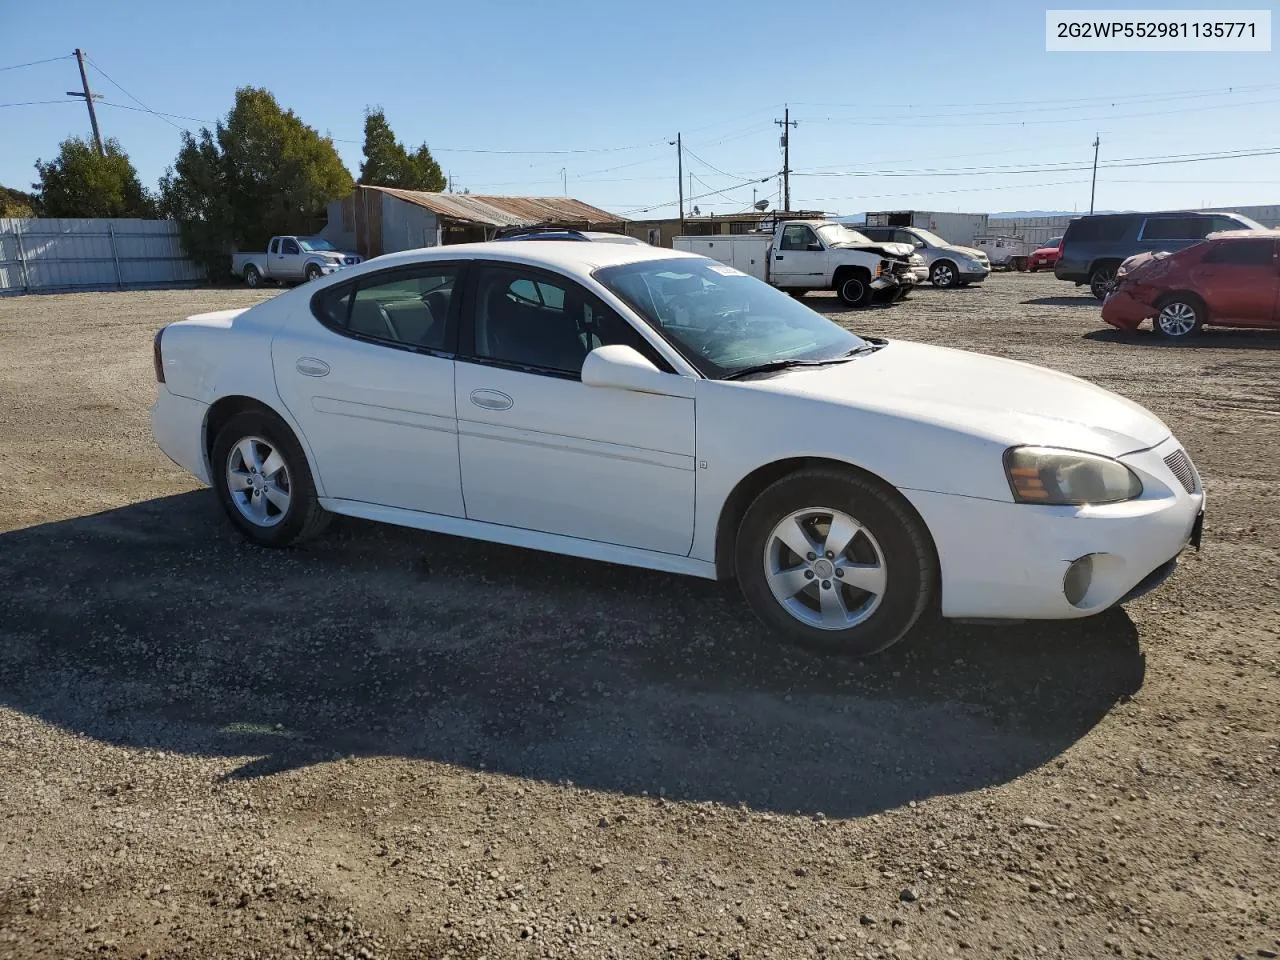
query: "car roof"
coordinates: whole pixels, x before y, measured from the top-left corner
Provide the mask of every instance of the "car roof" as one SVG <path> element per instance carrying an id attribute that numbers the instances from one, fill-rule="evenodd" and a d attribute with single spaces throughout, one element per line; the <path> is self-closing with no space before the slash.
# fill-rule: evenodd
<path id="1" fill-rule="evenodd" d="M 382 255 L 340 273 L 350 276 L 356 271 L 366 272 L 439 260 L 496 260 L 545 267 L 580 276 L 588 275 L 597 268 L 650 261 L 677 259 L 706 259 L 695 254 L 646 244 L 600 243 L 564 240 L 546 240 L 535 243 L 516 243 L 499 240 L 421 248 Z"/>

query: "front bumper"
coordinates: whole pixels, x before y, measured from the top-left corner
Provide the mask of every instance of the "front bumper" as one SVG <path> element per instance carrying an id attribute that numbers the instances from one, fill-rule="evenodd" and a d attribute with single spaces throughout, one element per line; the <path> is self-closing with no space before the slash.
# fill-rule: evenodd
<path id="1" fill-rule="evenodd" d="M 990 267 L 982 268 L 978 268 L 971 266 L 963 266 L 958 269 L 957 277 L 961 282 L 970 283 L 979 283 L 985 281 L 989 275 L 991 271 Z"/>
<path id="2" fill-rule="evenodd" d="M 1111 291 L 1104 302 L 1101 313 L 1102 320 L 1117 329 L 1134 330 L 1145 320 L 1155 316 L 1158 311 L 1153 305 L 1144 302 L 1122 286 Z"/>
<path id="3" fill-rule="evenodd" d="M 1145 490 L 1139 499 L 1125 503 L 1077 507 L 1037 506 L 911 490 L 903 491 L 927 525 L 937 547 L 942 577 L 942 614 L 947 617 L 994 619 L 1070 619 L 1092 615 L 1130 598 L 1145 584 L 1153 587 L 1161 572 L 1199 533 L 1204 502 L 1203 488 L 1196 477 L 1193 491 L 1187 491 L 1164 459 L 1182 448 L 1172 436 L 1156 447 L 1119 458 L 1139 475 Z M 1089 587 L 1076 605 L 1067 600 L 1063 582 L 1073 561 L 1092 556 L 1092 575 Z"/>

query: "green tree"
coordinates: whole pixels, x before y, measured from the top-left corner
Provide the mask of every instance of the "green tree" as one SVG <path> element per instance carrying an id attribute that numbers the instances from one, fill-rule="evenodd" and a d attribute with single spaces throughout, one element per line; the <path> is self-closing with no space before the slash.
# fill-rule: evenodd
<path id="1" fill-rule="evenodd" d="M 365 120 L 364 159 L 361 166 L 359 183 L 368 185 L 393 187 L 403 189 L 439 192 L 445 189 L 445 178 L 438 162 L 434 159 L 425 143 L 411 153 L 397 140 L 387 121 L 383 109 L 366 109 Z"/>
<path id="2" fill-rule="evenodd" d="M 41 180 L 35 185 L 43 215 L 50 217 L 154 217 L 156 213 L 155 201 L 141 183 L 135 169 L 116 139 L 108 139 L 104 145 L 105 154 L 100 155 L 88 138 L 71 137 L 61 142 L 58 158 L 47 162 L 38 159 L 35 165 Z"/>
<path id="3" fill-rule="evenodd" d="M 212 277 L 229 274 L 229 255 L 232 250 L 262 250 L 272 235 L 309 232 L 323 216 L 327 203 L 350 193 L 354 184 L 331 141 L 306 124 L 291 110 L 284 110 L 266 89 L 246 87 L 237 90 L 234 106 L 213 132 L 204 127 L 197 136 L 187 133 L 175 161 L 161 180 L 161 210 L 179 222 L 181 239 L 188 256 L 205 266 Z"/>
<path id="4" fill-rule="evenodd" d="M 0 217 L 27 218 L 39 216 L 39 199 L 33 194 L 0 185 Z"/>

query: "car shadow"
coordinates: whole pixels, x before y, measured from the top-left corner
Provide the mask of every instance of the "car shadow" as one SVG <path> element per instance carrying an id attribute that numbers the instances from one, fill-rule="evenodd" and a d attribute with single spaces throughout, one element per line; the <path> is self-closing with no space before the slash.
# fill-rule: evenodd
<path id="1" fill-rule="evenodd" d="M 1064 295 L 1056 296 L 1039 297 L 1020 301 L 1024 305 L 1081 307 L 1089 307 L 1100 308 L 1102 303 L 1090 294 L 1079 296 L 1068 296 Z"/>
<path id="2" fill-rule="evenodd" d="M 1280 349 L 1280 331 L 1255 329 L 1205 328 L 1193 336 L 1183 339 L 1169 339 L 1148 330 L 1124 331 L 1108 327 L 1085 332 L 1082 337 L 1093 342 L 1112 343 L 1134 346 L 1180 349 L 1240 349 L 1273 350 Z"/>
<path id="3" fill-rule="evenodd" d="M 252 548 L 231 531 L 209 491 L 197 491 L 0 535 L 0 703 L 69 730 L 118 746 L 237 758 L 230 777 L 250 778 L 352 755 L 419 758 L 607 791 L 847 817 L 1009 781 L 1054 759 L 1142 686 L 1146 666 L 1133 622 L 1119 609 L 1084 621 L 994 628 L 937 623 L 872 661 L 814 657 L 780 644 L 747 612 L 734 586 L 341 519 L 323 538 L 288 552 Z"/>

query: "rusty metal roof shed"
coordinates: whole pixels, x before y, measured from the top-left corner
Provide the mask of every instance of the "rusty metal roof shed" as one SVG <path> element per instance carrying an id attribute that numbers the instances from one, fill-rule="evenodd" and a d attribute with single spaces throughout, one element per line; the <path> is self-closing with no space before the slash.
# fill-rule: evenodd
<path id="1" fill-rule="evenodd" d="M 361 186 L 366 190 L 376 190 L 406 202 L 425 208 L 440 217 L 465 223 L 499 227 L 584 222 L 592 225 L 623 224 L 624 218 L 568 197 L 518 197 L 426 192 L 376 186 Z"/>

